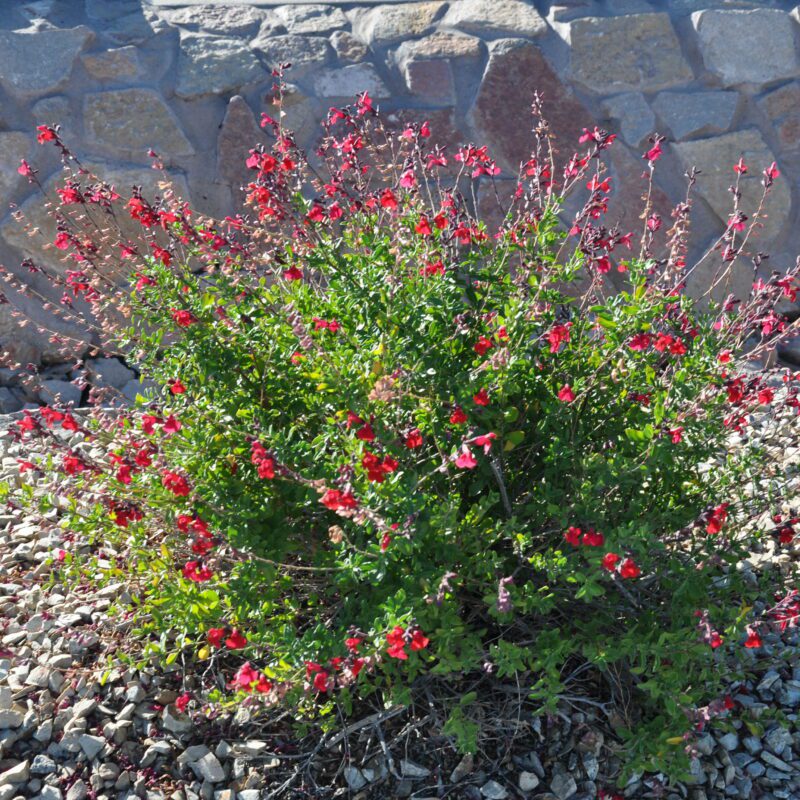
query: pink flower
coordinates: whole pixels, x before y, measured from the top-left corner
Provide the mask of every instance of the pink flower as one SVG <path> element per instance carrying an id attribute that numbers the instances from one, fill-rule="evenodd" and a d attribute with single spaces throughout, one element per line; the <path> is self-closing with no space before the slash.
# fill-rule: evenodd
<path id="1" fill-rule="evenodd" d="M 469 448 L 464 444 L 460 453 L 455 460 L 456 466 L 462 469 L 473 469 L 477 466 L 477 462 Z"/>

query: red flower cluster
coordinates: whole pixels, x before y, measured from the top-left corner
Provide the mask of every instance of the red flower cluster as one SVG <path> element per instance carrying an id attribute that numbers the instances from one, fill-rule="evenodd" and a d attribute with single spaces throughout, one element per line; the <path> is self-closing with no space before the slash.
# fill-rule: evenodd
<path id="1" fill-rule="evenodd" d="M 162 483 L 164 487 L 177 496 L 188 496 L 192 491 L 185 477 L 173 471 L 166 470 L 162 475 Z"/>
<path id="2" fill-rule="evenodd" d="M 236 672 L 230 685 L 230 688 L 234 688 L 247 693 L 255 692 L 265 694 L 272 690 L 273 684 L 268 680 L 264 674 L 253 668 L 249 662 L 245 662 Z"/>
<path id="3" fill-rule="evenodd" d="M 611 572 L 617 571 L 622 579 L 631 579 L 641 576 L 641 571 L 632 558 L 625 558 L 616 570 L 621 558 L 617 553 L 609 552 L 603 557 L 602 564 L 603 568 Z"/>
<path id="4" fill-rule="evenodd" d="M 207 633 L 207 640 L 212 647 L 219 648 L 224 644 L 228 649 L 235 650 L 244 648 L 247 644 L 247 638 L 236 628 L 230 630 L 223 627 L 209 629 Z"/>
<path id="5" fill-rule="evenodd" d="M 563 536 L 567 542 L 575 548 L 580 544 L 591 547 L 602 547 L 605 542 L 603 534 L 598 532 L 591 528 L 583 532 L 581 528 L 570 526 Z"/>
<path id="6" fill-rule="evenodd" d="M 377 483 L 381 483 L 385 480 L 385 476 L 395 471 L 398 466 L 398 462 L 390 456 L 386 456 L 382 459 L 373 453 L 365 451 L 362 460 L 362 467 L 366 470 L 368 480 Z"/>
<path id="7" fill-rule="evenodd" d="M 706 532 L 710 535 L 715 535 L 720 533 L 727 518 L 729 503 L 725 502 L 716 507 L 710 512 L 706 528 Z"/>
<path id="8" fill-rule="evenodd" d="M 391 632 L 387 634 L 386 641 L 389 646 L 387 652 L 390 657 L 400 660 L 407 660 L 408 655 L 405 649 L 408 643 L 412 651 L 419 651 L 426 648 L 429 645 L 430 641 L 422 632 L 419 628 L 406 630 L 401 626 L 396 626 Z"/>
<path id="9" fill-rule="evenodd" d="M 254 441 L 251 445 L 251 463 L 257 467 L 258 477 L 262 479 L 275 479 L 275 461 L 267 452 L 261 443 Z"/>
<path id="10" fill-rule="evenodd" d="M 358 503 L 356 499 L 350 491 L 343 491 L 336 489 L 328 489 L 322 496 L 320 502 L 329 509 L 334 511 L 343 510 L 350 510 L 358 507 Z"/>

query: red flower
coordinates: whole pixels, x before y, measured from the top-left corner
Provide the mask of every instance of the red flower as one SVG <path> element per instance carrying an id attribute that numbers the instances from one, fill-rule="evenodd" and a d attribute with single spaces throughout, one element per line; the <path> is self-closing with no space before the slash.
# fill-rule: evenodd
<path id="1" fill-rule="evenodd" d="M 624 579 L 639 577 L 641 573 L 640 569 L 631 558 L 627 558 L 620 564 L 619 574 Z"/>
<path id="2" fill-rule="evenodd" d="M 176 324 L 180 327 L 185 328 L 197 322 L 197 318 L 189 311 L 175 308 L 173 308 L 170 313 Z"/>
<path id="3" fill-rule="evenodd" d="M 169 251 L 154 244 L 151 244 L 151 248 L 153 251 L 155 257 L 165 266 L 169 266 L 171 261 L 171 255 Z"/>
<path id="4" fill-rule="evenodd" d="M 389 456 L 384 457 L 382 460 L 374 454 L 366 451 L 362 458 L 362 466 L 367 472 L 368 480 L 379 483 L 383 482 L 385 478 L 385 474 L 389 474 L 397 470 L 398 462 Z"/>
<path id="5" fill-rule="evenodd" d="M 331 510 L 353 509 L 357 507 L 357 501 L 351 492 L 344 492 L 334 489 L 329 489 L 322 497 L 320 501 L 324 505 Z"/>
<path id="6" fill-rule="evenodd" d="M 44 125 L 39 125 L 37 128 L 37 141 L 40 145 L 47 141 L 55 141 L 57 137 L 55 130 L 48 126 Z"/>
<path id="7" fill-rule="evenodd" d="M 232 650 L 244 648 L 247 643 L 247 639 L 241 632 L 234 628 L 229 636 L 225 641 L 225 644 L 227 648 Z"/>
<path id="8" fill-rule="evenodd" d="M 740 158 L 739 162 L 732 167 L 734 171 L 740 174 L 746 174 L 748 170 L 748 166 L 744 162 L 742 158 Z"/>
<path id="9" fill-rule="evenodd" d="M 131 467 L 126 464 L 122 464 L 118 469 L 116 475 L 116 479 L 121 483 L 126 485 L 130 484 L 132 480 L 131 471 Z"/>
<path id="10" fill-rule="evenodd" d="M 484 454 L 488 454 L 490 452 L 493 440 L 497 438 L 495 433 L 491 432 L 486 434 L 477 436 L 470 440 L 468 442 L 484 448 Z"/>
<path id="11" fill-rule="evenodd" d="M 192 695 L 187 692 L 185 692 L 176 699 L 174 703 L 179 712 L 184 712 L 192 699 Z"/>
<path id="12" fill-rule="evenodd" d="M 75 475 L 87 470 L 88 468 L 86 464 L 77 456 L 65 455 L 62 463 L 63 469 L 67 475 Z"/>
<path id="13" fill-rule="evenodd" d="M 632 337 L 628 343 L 629 350 L 638 351 L 642 351 L 648 348 L 653 340 L 649 333 L 638 333 Z"/>
<path id="14" fill-rule="evenodd" d="M 481 406 L 488 406 L 490 401 L 488 393 L 486 389 L 482 388 L 473 396 L 473 400 L 476 405 Z"/>
<path id="15" fill-rule="evenodd" d="M 54 242 L 55 247 L 59 249 L 64 250 L 68 248 L 70 244 L 70 238 L 68 234 L 62 231 L 62 232 L 57 233 Z"/>
<path id="16" fill-rule="evenodd" d="M 418 651 L 424 649 L 429 645 L 430 641 L 422 632 L 420 629 L 415 629 L 412 634 L 410 647 L 412 651 Z"/>
<path id="17" fill-rule="evenodd" d="M 370 424 L 366 423 L 363 427 L 356 432 L 356 437 L 360 440 L 370 442 L 375 440 L 375 434 L 373 429 Z"/>
<path id="18" fill-rule="evenodd" d="M 242 690 L 246 692 L 251 692 L 253 685 L 261 680 L 263 676 L 251 666 L 249 662 L 245 662 L 237 671 L 234 676 L 231 686 Z"/>
<path id="19" fill-rule="evenodd" d="M 384 208 L 391 210 L 397 209 L 398 205 L 397 199 L 391 189 L 387 188 L 383 192 L 380 197 L 380 205 Z"/>
<path id="20" fill-rule="evenodd" d="M 730 350 L 721 350 L 718 356 L 718 360 L 720 364 L 728 364 L 731 360 L 731 355 L 732 355 Z"/>
<path id="21" fill-rule="evenodd" d="M 573 547 L 577 547 L 580 541 L 580 537 L 582 532 L 580 528 L 574 526 L 570 526 L 566 532 L 564 533 L 564 537 L 568 544 L 572 545 Z"/>
<path id="22" fill-rule="evenodd" d="M 401 626 L 397 626 L 385 637 L 389 646 L 387 650 L 388 655 L 399 660 L 407 660 L 408 656 L 405 650 L 405 631 Z"/>
<path id="23" fill-rule="evenodd" d="M 489 350 L 493 348 L 493 344 L 486 336 L 481 336 L 474 346 L 473 350 L 474 349 L 477 354 L 482 356 Z"/>
<path id="24" fill-rule="evenodd" d="M 426 217 L 423 215 L 415 227 L 415 232 L 422 236 L 429 236 L 432 234 L 432 230 L 428 221 Z"/>
<path id="25" fill-rule="evenodd" d="M 643 156 L 651 165 L 658 160 L 662 154 L 661 141 L 657 140 L 652 148 L 649 149 Z"/>
<path id="26" fill-rule="evenodd" d="M 176 379 L 170 386 L 170 390 L 172 394 L 177 395 L 182 394 L 186 392 L 186 388 L 184 384 L 179 380 L 181 379 Z"/>
<path id="27" fill-rule="evenodd" d="M 293 266 L 283 271 L 282 274 L 283 278 L 290 281 L 297 281 L 302 280 L 303 276 L 302 270 L 298 266 Z"/>
<path id="28" fill-rule="evenodd" d="M 604 538 L 603 534 L 592 529 L 590 529 L 582 535 L 582 543 L 584 546 L 597 547 L 603 546 L 604 542 Z"/>
<path id="29" fill-rule="evenodd" d="M 682 426 L 678 426 L 675 428 L 667 430 L 673 444 L 681 443 L 684 429 Z"/>
<path id="30" fill-rule="evenodd" d="M 756 631 L 752 628 L 748 626 L 747 633 L 748 631 L 748 636 L 744 643 L 744 646 L 749 649 L 761 648 L 762 644 L 760 637 Z"/>
<path id="31" fill-rule="evenodd" d="M 172 471 L 165 471 L 162 476 L 162 483 L 164 487 L 177 496 L 185 496 L 189 495 L 191 490 L 189 485 L 184 477 Z"/>
<path id="32" fill-rule="evenodd" d="M 439 260 L 435 262 L 427 262 L 419 271 L 420 275 L 427 277 L 432 277 L 438 275 L 445 275 L 445 269 L 443 261 Z"/>
<path id="33" fill-rule="evenodd" d="M 189 561 L 184 566 L 182 572 L 184 577 L 187 579 L 198 583 L 207 581 L 213 576 L 213 572 L 199 561 Z"/>
<path id="34" fill-rule="evenodd" d="M 576 396 L 573 390 L 569 384 L 565 384 L 558 392 L 558 398 L 561 402 L 570 403 L 574 401 Z"/>
<path id="35" fill-rule="evenodd" d="M 780 529 L 779 534 L 779 544 L 789 544 L 793 541 L 794 535 L 794 531 L 792 527 L 788 526 L 785 526 Z"/>
<path id="36" fill-rule="evenodd" d="M 770 183 L 776 179 L 780 175 L 780 171 L 777 167 L 776 162 L 773 161 L 769 167 L 764 170 L 764 174 L 767 183 Z"/>
<path id="37" fill-rule="evenodd" d="M 727 518 L 728 513 L 727 511 L 729 504 L 726 502 L 718 506 L 711 511 L 709 516 L 709 520 L 706 527 L 706 532 L 710 535 L 715 535 L 720 532 Z"/>
<path id="38" fill-rule="evenodd" d="M 387 533 L 385 533 L 381 540 L 380 548 L 382 552 L 386 552 L 391 542 L 391 536 Z"/>
<path id="39" fill-rule="evenodd" d="M 451 414 L 449 418 L 450 423 L 455 425 L 459 425 L 467 422 L 468 418 L 466 414 L 460 406 L 456 406 Z"/>
<path id="40" fill-rule="evenodd" d="M 313 684 L 314 688 L 319 692 L 324 693 L 328 692 L 329 688 L 328 683 L 329 675 L 325 670 L 320 670 L 314 675 Z"/>
<path id="41" fill-rule="evenodd" d="M 758 399 L 759 403 L 763 405 L 767 405 L 771 404 L 774 398 L 774 390 L 765 387 L 760 390 L 758 394 Z"/>
<path id="42" fill-rule="evenodd" d="M 362 642 L 362 639 L 357 637 L 350 637 L 345 640 L 345 644 L 347 648 L 350 652 L 357 652 L 359 647 Z"/>
<path id="43" fill-rule="evenodd" d="M 674 341 L 673 337 L 671 335 L 663 333 L 659 333 L 654 344 L 654 348 L 659 352 L 663 352 L 671 347 Z"/>
<path id="44" fill-rule="evenodd" d="M 214 647 L 220 647 L 225 635 L 225 628 L 210 628 L 207 633 L 207 641 Z"/>
<path id="45" fill-rule="evenodd" d="M 169 436 L 174 434 L 181 430 L 182 425 L 178 419 L 171 414 L 163 423 L 163 432 Z"/>
<path id="46" fill-rule="evenodd" d="M 568 343 L 570 340 L 570 331 L 571 323 L 567 323 L 565 324 L 556 324 L 548 333 L 546 337 L 550 345 L 550 353 L 556 353 L 562 343 Z"/>
<path id="47" fill-rule="evenodd" d="M 412 449 L 417 449 L 423 446 L 423 438 L 419 429 L 414 429 L 407 434 L 406 434 L 404 443 L 407 448 Z"/>
<path id="48" fill-rule="evenodd" d="M 261 443 L 256 441 L 251 444 L 251 463 L 257 466 L 257 474 L 260 479 L 275 479 L 275 462 L 273 458 L 269 456 Z"/>
<path id="49" fill-rule="evenodd" d="M 604 569 L 613 572 L 615 569 L 617 564 L 620 560 L 620 556 L 612 552 L 608 552 L 603 558 L 601 563 Z"/>

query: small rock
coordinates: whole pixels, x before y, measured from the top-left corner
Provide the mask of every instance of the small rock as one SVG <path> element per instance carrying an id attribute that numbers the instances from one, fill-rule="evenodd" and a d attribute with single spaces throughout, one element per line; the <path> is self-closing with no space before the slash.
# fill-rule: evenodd
<path id="1" fill-rule="evenodd" d="M 400 762 L 400 771 L 403 777 L 413 779 L 411 780 L 427 778 L 430 774 L 430 770 L 405 759 Z"/>
<path id="2" fill-rule="evenodd" d="M 34 758 L 30 766 L 30 773 L 36 775 L 47 775 L 56 772 L 57 768 L 56 762 L 51 758 L 44 754 L 37 754 Z"/>
<path id="3" fill-rule="evenodd" d="M 786 728 L 780 727 L 771 729 L 765 736 L 764 740 L 768 748 L 777 756 L 781 756 L 786 748 L 791 746 L 793 742 L 791 733 Z"/>
<path id="4" fill-rule="evenodd" d="M 535 790 L 540 785 L 540 778 L 533 772 L 524 771 L 519 774 L 518 784 L 521 791 L 526 792 Z"/>
<path id="5" fill-rule="evenodd" d="M 37 666 L 28 675 L 25 680 L 26 685 L 37 686 L 45 689 L 48 685 L 50 676 L 50 671 L 48 667 L 42 666 Z"/>
<path id="6" fill-rule="evenodd" d="M 165 729 L 176 734 L 186 733 L 192 730 L 194 726 L 189 716 L 180 712 L 172 705 L 167 705 L 162 712 L 162 724 Z"/>
<path id="7" fill-rule="evenodd" d="M 793 772 L 794 768 L 789 764 L 767 751 L 763 751 L 761 755 L 761 760 L 768 765 L 774 767 L 778 770 L 786 772 Z"/>
<path id="8" fill-rule="evenodd" d="M 5 710 L 0 710 L 0 729 L 9 728 L 18 728 L 22 724 L 24 717 L 23 713 L 15 709 L 7 709 Z"/>
<path id="9" fill-rule="evenodd" d="M 348 765 L 344 770 L 344 776 L 349 788 L 353 791 L 357 791 L 367 785 L 367 781 L 361 770 L 355 767 Z"/>
<path id="10" fill-rule="evenodd" d="M 100 752 L 102 750 L 106 743 L 104 738 L 87 734 L 82 734 L 78 739 L 80 747 L 90 760 L 94 759 Z"/>
<path id="11" fill-rule="evenodd" d="M 704 755 L 710 756 L 713 752 L 715 744 L 713 737 L 709 734 L 704 734 L 703 736 L 699 737 L 695 743 L 695 749 L 700 753 Z"/>
<path id="12" fill-rule="evenodd" d="M 212 752 L 207 752 L 203 757 L 191 765 L 196 774 L 200 777 L 212 783 L 219 783 L 225 779 L 225 772 L 216 756 Z"/>
<path id="13" fill-rule="evenodd" d="M 21 762 L 14 766 L 0 773 L 0 786 L 4 786 L 8 784 L 15 784 L 27 782 L 30 777 L 30 766 L 28 760 Z"/>
<path id="14" fill-rule="evenodd" d="M 85 800 L 88 794 L 88 788 L 86 784 L 83 780 L 79 779 L 67 790 L 66 800 Z"/>
<path id="15" fill-rule="evenodd" d="M 458 783 L 470 774 L 472 773 L 474 766 L 474 757 L 470 754 L 466 754 L 452 772 L 450 777 L 451 783 Z"/>
<path id="16" fill-rule="evenodd" d="M 481 795 L 489 800 L 504 800 L 508 797 L 508 793 L 505 788 L 494 780 L 489 780 L 480 788 Z"/>
<path id="17" fill-rule="evenodd" d="M 559 766 L 554 770 L 554 774 L 550 784 L 551 791 L 557 796 L 558 800 L 567 800 L 573 796 L 577 791 L 577 784 L 573 776 L 564 770 Z"/>
<path id="18" fill-rule="evenodd" d="M 718 739 L 718 743 L 726 750 L 731 751 L 735 750 L 739 744 L 739 738 L 737 734 L 731 732 L 724 735 Z"/>

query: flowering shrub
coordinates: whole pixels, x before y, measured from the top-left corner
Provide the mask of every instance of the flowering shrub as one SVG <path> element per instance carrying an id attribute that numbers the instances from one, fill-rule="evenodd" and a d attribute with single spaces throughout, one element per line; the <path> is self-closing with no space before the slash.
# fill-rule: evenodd
<path id="1" fill-rule="evenodd" d="M 788 332 L 777 303 L 796 296 L 796 270 L 758 280 L 749 297 L 694 301 L 684 292 L 691 195 L 675 210 L 669 230 L 645 197 L 642 235 L 604 222 L 611 183 L 601 159 L 615 137 L 601 130 L 586 131 L 576 155 L 558 164 L 536 102 L 533 148 L 498 230 L 476 218 L 475 190 L 493 193 L 498 169 L 486 147 L 466 146 L 452 154 L 431 145 L 426 123 L 390 133 L 363 94 L 352 107 L 330 110 L 317 159 L 326 171 L 311 167 L 289 132 L 265 115 L 262 125 L 274 144 L 251 150 L 247 214 L 217 221 L 200 217 L 167 190 L 161 197 L 127 196 L 80 168 L 53 127 L 41 127 L 40 138 L 61 148 L 69 173 L 58 193 L 56 246 L 65 252 L 70 269 L 50 276 L 64 294 L 60 315 L 95 326 L 106 349 L 123 353 L 157 388 L 133 409 L 119 407 L 110 389 L 93 390 L 94 409 L 86 416 L 58 406 L 25 413 L 14 431 L 41 453 L 22 463 L 25 484 L 8 499 L 24 506 L 32 485 L 47 486 L 75 546 L 61 554 L 65 565 L 96 581 L 125 575 L 137 587 L 131 612 L 148 654 L 208 660 L 227 688 L 215 696 L 221 703 L 290 704 L 306 715 L 378 690 L 388 702 L 405 702 L 416 677 L 426 672 L 454 682 L 473 672 L 515 681 L 548 713 L 565 700 L 580 708 L 586 679 L 609 701 L 629 698 L 638 711 L 617 724 L 631 768 L 676 769 L 695 730 L 731 705 L 722 696 L 727 650 L 758 647 L 765 629 L 793 623 L 792 594 L 759 619 L 743 608 L 760 592 L 734 569 L 762 534 L 743 525 L 777 497 L 753 500 L 744 487 L 766 462 L 756 447 L 728 459 L 730 440 L 745 433 L 755 411 L 788 420 L 800 406 L 795 375 L 787 373 L 780 389 L 743 365 Z M 758 219 L 747 220 L 735 206 L 728 229 L 705 259 L 719 265 L 713 283 L 723 285 L 748 256 Z M 480 733 L 459 708 L 446 727 L 469 750 Z M 562 225 L 564 196 L 579 193 L 585 201 L 576 216 Z M 651 183 L 662 140 L 655 136 L 643 162 Z M 125 237 L 116 225 L 123 214 L 140 224 L 137 237 Z M 197 699 L 185 692 L 177 708 L 192 711 Z M 778 175 L 774 165 L 765 171 L 765 193 Z M 130 274 L 131 289 L 114 278 Z"/>

